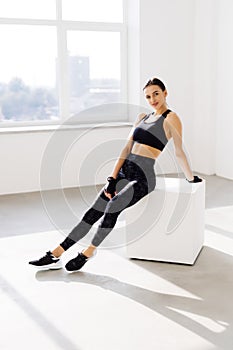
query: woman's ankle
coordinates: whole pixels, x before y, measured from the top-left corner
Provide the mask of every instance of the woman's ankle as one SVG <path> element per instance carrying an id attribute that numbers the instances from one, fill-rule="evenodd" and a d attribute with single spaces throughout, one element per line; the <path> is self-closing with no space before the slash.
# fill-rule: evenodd
<path id="1" fill-rule="evenodd" d="M 57 258 L 59 258 L 64 252 L 64 250 L 60 245 L 54 249 L 51 253 Z"/>
<path id="2" fill-rule="evenodd" d="M 90 257 L 94 255 L 96 248 L 96 247 L 91 245 L 91 246 L 88 247 L 81 252 L 85 255 L 85 256 L 89 258 Z"/>

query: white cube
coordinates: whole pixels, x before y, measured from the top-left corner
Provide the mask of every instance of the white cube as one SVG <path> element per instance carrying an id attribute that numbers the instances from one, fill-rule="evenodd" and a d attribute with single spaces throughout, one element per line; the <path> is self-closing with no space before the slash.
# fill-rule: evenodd
<path id="1" fill-rule="evenodd" d="M 133 206 L 129 208 L 125 211 L 126 225 L 127 257 L 134 258 L 186 264 L 194 264 L 195 261 L 203 245 L 204 239 L 204 220 L 205 198 L 205 182 L 190 184 L 185 179 L 157 177 L 156 189 Z"/>

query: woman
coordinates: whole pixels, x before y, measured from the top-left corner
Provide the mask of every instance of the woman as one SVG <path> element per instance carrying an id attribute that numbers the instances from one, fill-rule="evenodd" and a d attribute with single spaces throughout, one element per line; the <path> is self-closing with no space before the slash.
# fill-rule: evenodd
<path id="1" fill-rule="evenodd" d="M 150 79 L 143 89 L 146 98 L 153 110 L 151 114 L 140 114 L 113 169 L 112 173 L 107 179 L 107 183 L 101 191 L 92 206 L 85 214 L 78 224 L 58 247 L 57 247 L 38 260 L 28 262 L 39 269 L 58 269 L 62 267 L 60 256 L 74 244 L 86 235 L 94 223 L 102 217 L 99 225 L 90 245 L 65 265 L 67 271 L 78 271 L 89 259 L 95 255 L 97 248 L 113 228 L 120 213 L 125 209 L 133 205 L 149 193 L 154 190 L 156 182 L 155 178 L 154 167 L 155 160 L 163 150 L 169 139 L 173 138 L 177 160 L 184 173 L 186 178 L 190 183 L 203 181 L 197 176 L 193 175 L 182 147 L 182 126 L 179 117 L 173 112 L 167 108 L 166 99 L 167 91 L 162 81 L 157 78 Z"/>

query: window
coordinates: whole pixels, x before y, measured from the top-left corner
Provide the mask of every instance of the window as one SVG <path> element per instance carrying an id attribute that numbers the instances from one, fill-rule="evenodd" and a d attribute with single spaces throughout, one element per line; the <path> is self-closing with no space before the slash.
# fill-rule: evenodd
<path id="1" fill-rule="evenodd" d="M 16 18 L 39 19 L 56 19 L 56 0 L 42 0 L 38 1 L 34 0 L 10 0 L 4 1 L 6 0 L 0 0 L 0 18 Z"/>
<path id="2" fill-rule="evenodd" d="M 88 0 L 84 1 L 78 0 L 8 0 L 7 2 L 0 0 L 0 40 L 1 44 L 0 67 L 0 125 L 16 125 L 54 123 L 58 124 L 68 120 L 83 123 L 116 120 L 126 120 L 126 115 L 120 106 L 122 102 L 126 102 L 126 80 L 125 76 L 126 66 L 125 38 L 126 36 L 125 23 L 123 19 L 123 0 Z M 112 108 L 113 104 L 117 108 Z"/>
<path id="3" fill-rule="evenodd" d="M 81 119 L 81 112 L 94 106 L 106 104 L 110 104 L 116 102 L 120 102 L 120 37 L 119 33 L 115 32 L 77 31 L 69 31 L 67 36 L 68 58 L 68 69 L 70 98 L 69 101 L 70 113 L 74 115 L 78 114 Z"/>
<path id="4" fill-rule="evenodd" d="M 83 1 L 71 0 L 68 1 L 64 0 L 62 4 L 63 15 L 63 19 L 68 20 L 86 21 L 101 22 L 123 22 L 123 10 L 122 12 L 123 4 L 123 0 L 97 0 L 99 1 L 87 0 Z"/>
<path id="5" fill-rule="evenodd" d="M 58 119 L 58 99 L 56 87 L 56 72 L 54 67 L 57 55 L 56 42 L 56 32 L 55 27 L 20 25 L 3 25 L 0 31 L 1 52 L 0 61 L 0 93 L 1 115 L 1 120 L 8 121 L 21 121 L 54 119 Z"/>

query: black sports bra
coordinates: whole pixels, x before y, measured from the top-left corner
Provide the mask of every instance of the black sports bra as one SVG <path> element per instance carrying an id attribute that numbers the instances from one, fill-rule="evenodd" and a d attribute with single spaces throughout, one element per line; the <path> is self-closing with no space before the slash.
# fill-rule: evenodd
<path id="1" fill-rule="evenodd" d="M 165 134 L 163 126 L 164 121 L 167 116 L 167 115 L 172 111 L 168 109 L 154 122 L 146 123 L 145 121 L 149 118 L 150 114 L 145 116 L 140 122 L 136 128 L 135 129 L 133 135 L 133 140 L 138 143 L 150 146 L 159 150 L 162 151 L 166 145 L 168 141 L 168 140 Z"/>

